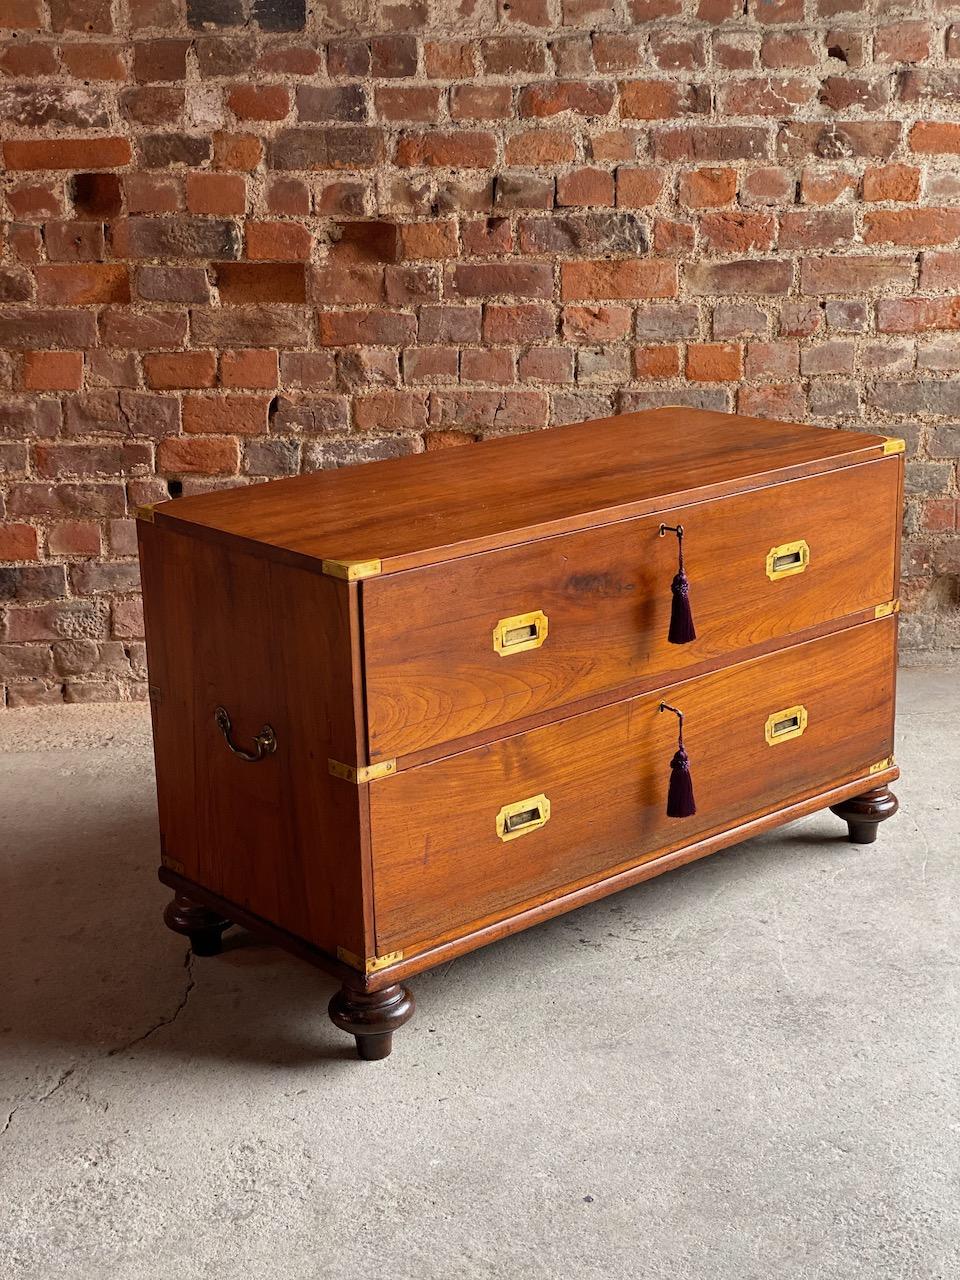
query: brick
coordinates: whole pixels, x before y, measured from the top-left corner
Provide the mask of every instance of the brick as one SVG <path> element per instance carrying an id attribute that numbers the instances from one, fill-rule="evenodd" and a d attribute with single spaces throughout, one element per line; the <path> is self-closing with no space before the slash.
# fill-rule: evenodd
<path id="1" fill-rule="evenodd" d="M 129 141 L 121 137 L 100 137 L 93 139 L 65 138 L 25 140 L 5 140 L 2 145 L 3 160 L 9 170 L 59 169 L 82 170 L 120 168 L 130 162 L 132 153 Z"/>
<path id="2" fill-rule="evenodd" d="M 569 133 L 565 131 L 544 129 L 527 131 L 513 135 L 506 141 L 505 156 L 507 164 L 536 166 L 560 164 L 573 161 L 576 155 L 575 143 Z"/>
<path id="3" fill-rule="evenodd" d="M 913 260 L 907 257 L 888 259 L 866 256 L 807 258 L 801 263 L 801 293 L 813 295 L 845 295 L 862 293 L 867 294 L 890 288 L 911 289 L 913 277 Z"/>
<path id="4" fill-rule="evenodd" d="M 719 110 L 724 114 L 739 116 L 752 116 L 763 115 L 782 117 L 805 107 L 814 99 L 817 87 L 814 81 L 796 77 L 762 77 L 737 80 L 721 87 L 719 98 Z"/>
<path id="5" fill-rule="evenodd" d="M 274 178 L 268 184 L 266 190 L 266 202 L 268 210 L 272 213 L 287 216 L 305 216 L 310 212 L 311 204 L 310 190 L 306 183 L 296 178 Z"/>
<path id="6" fill-rule="evenodd" d="M 248 171 L 256 169 L 262 159 L 263 147 L 260 139 L 254 135 L 243 133 L 231 133 L 217 130 L 212 136 L 214 167 L 218 169 Z M 275 167 L 287 167 L 282 164 Z"/>
<path id="7" fill-rule="evenodd" d="M 616 341 L 630 336 L 633 325 L 633 313 L 631 308 L 596 304 L 584 306 L 568 306 L 563 308 L 562 325 L 562 335 L 568 340 L 579 342 L 599 342 Z"/>
<path id="8" fill-rule="evenodd" d="M 483 39 L 480 49 L 483 65 L 488 75 L 525 76 L 531 74 L 542 74 L 547 70 L 546 53 L 542 42 L 534 39 L 513 37 Z"/>
<path id="9" fill-rule="evenodd" d="M 51 526 L 47 533 L 47 546 L 50 554 L 58 556 L 99 556 L 101 552 L 101 525 L 88 521 L 66 521 Z"/>
<path id="10" fill-rule="evenodd" d="M 241 346 L 254 347 L 299 347 L 311 340 L 311 324 L 309 315 L 301 309 L 294 311 L 279 310 L 274 306 L 245 305 L 225 308 L 195 308 L 190 311 L 191 339 L 199 345 L 209 345 L 219 347 Z M 249 264 L 255 269 L 262 269 L 256 264 Z"/>
<path id="11" fill-rule="evenodd" d="M 247 221 L 245 225 L 246 256 L 253 261 L 278 261 L 285 262 L 309 260 L 312 246 L 312 239 L 306 227 L 295 222 L 257 222 Z"/>
<path id="12" fill-rule="evenodd" d="M 606 116 L 610 111 L 616 99 L 615 85 L 573 81 L 552 81 L 547 83 L 526 86 L 519 92 L 518 113 L 520 117 L 545 118 L 568 112 L 590 117 Z"/>
<path id="13" fill-rule="evenodd" d="M 752 160 L 768 158 L 769 150 L 768 135 L 766 129 L 750 126 L 717 125 L 719 126 L 670 127 L 656 128 L 651 131 L 652 154 L 658 159 L 669 161 L 711 161 Z"/>
<path id="14" fill-rule="evenodd" d="M 400 228 L 400 237 L 403 259 L 442 259 L 457 256 L 459 250 L 456 220 L 450 220 L 409 224 Z"/>
<path id="15" fill-rule="evenodd" d="M 889 98 L 889 86 L 886 80 L 871 80 L 837 76 L 824 78 L 818 94 L 818 101 L 830 110 L 837 112 L 845 112 L 854 108 L 859 108 L 866 112 L 875 112 L 883 109 Z"/>
<path id="16" fill-rule="evenodd" d="M 311 170 L 371 168 L 383 158 L 384 146 L 383 135 L 379 129 L 357 125 L 326 128 L 302 128 L 282 130 L 269 145 L 269 162 L 271 167 L 282 170 Z"/>
<path id="17" fill-rule="evenodd" d="M 453 85 L 450 94 L 450 115 L 453 120 L 501 120 L 510 118 L 512 104 L 512 88 L 508 85 L 467 85 Z"/>
<path id="18" fill-rule="evenodd" d="M 782 214 L 780 218 L 779 246 L 781 250 L 820 248 L 830 248 L 853 240 L 856 234 L 853 211 L 837 210 L 819 211 L 796 211 Z"/>
<path id="19" fill-rule="evenodd" d="M 389 122 L 413 122 L 434 123 L 439 118 L 441 110 L 441 90 L 425 86 L 403 86 L 392 85 L 375 87 L 374 98 L 376 114 L 381 120 Z M 458 114 L 455 119 L 468 118 Z"/>
<path id="20" fill-rule="evenodd" d="M 640 379 L 663 379 L 677 377 L 680 371 L 679 349 L 675 346 L 662 345 L 636 347 L 632 354 L 632 369 L 634 377 Z"/>
<path id="21" fill-rule="evenodd" d="M 541 341 L 553 338 L 556 332 L 556 320 L 552 307 L 539 304 L 521 304 L 517 305 L 489 305 L 484 308 L 482 333 L 484 341 L 509 343 Z"/>
<path id="22" fill-rule="evenodd" d="M 98 222 L 64 221 L 50 221 L 45 224 L 44 237 L 47 259 L 53 261 L 78 262 L 100 262 L 106 255 L 102 225 Z"/>
<path id="23" fill-rule="evenodd" d="M 181 347 L 187 335 L 187 315 L 181 312 L 150 311 L 141 315 L 130 312 L 123 308 L 106 308 L 100 313 L 99 324 L 101 341 L 104 346 L 150 350 Z"/>
<path id="24" fill-rule="evenodd" d="M 883 166 L 868 166 L 864 171 L 862 185 L 863 200 L 871 202 L 892 201 L 909 202 L 919 200 L 920 170 L 913 166 L 895 164 Z"/>
<path id="25" fill-rule="evenodd" d="M 6 194 L 7 204 L 15 217 L 28 219 L 33 218 L 41 219 L 51 217 L 57 218 L 63 211 L 63 203 L 58 184 L 29 184 L 7 190 Z"/>
<path id="26" fill-rule="evenodd" d="M 213 387 L 216 382 L 216 357 L 212 351 L 191 351 L 165 354 L 153 354 L 144 356 L 143 363 L 145 377 L 148 386 L 155 389 L 173 389 Z"/>
<path id="27" fill-rule="evenodd" d="M 446 427 L 499 428 L 539 427 L 546 424 L 550 404 L 545 392 L 532 390 L 502 391 L 470 390 L 436 390 L 430 396 L 430 425 Z"/>
<path id="28" fill-rule="evenodd" d="M 238 226 L 232 221 L 190 217 L 164 218 L 130 217 L 116 220 L 112 225 L 112 248 L 114 256 L 133 259 L 146 258 L 178 259 L 191 258 L 221 259 L 238 257 L 240 252 L 240 236 Z"/>
<path id="29" fill-rule="evenodd" d="M 949 243 L 960 237 L 960 209 L 925 208 L 906 210 L 883 210 L 869 211 L 864 214 L 864 243 L 869 244 L 890 243 L 904 245 L 930 246 Z"/>
<path id="30" fill-rule="evenodd" d="M 696 295 L 732 296 L 743 295 L 772 295 L 785 294 L 789 291 L 792 281 L 792 267 L 790 262 L 778 259 L 756 260 L 744 260 L 720 263 L 691 263 L 686 266 L 684 273 L 688 291 Z"/>
<path id="31" fill-rule="evenodd" d="M 267 416 L 270 403 L 269 398 L 237 395 L 221 396 L 197 396 L 189 395 L 184 397 L 182 409 L 184 432 L 195 434 L 261 435 L 267 432 Z"/>
<path id="32" fill-rule="evenodd" d="M 960 297 L 930 298 L 910 298 L 880 299 L 877 304 L 877 328 L 879 332 L 896 333 L 918 333 L 933 330 L 960 330 Z"/>
<path id="33" fill-rule="evenodd" d="M 190 41 L 185 39 L 171 38 L 159 38 L 147 40 L 137 41 L 133 43 L 133 70 L 135 80 L 141 83 L 178 81 L 186 79 L 186 59 Z"/>
<path id="34" fill-rule="evenodd" d="M 10 267 L 6 268 L 0 267 L 0 302 L 18 302 L 31 300 L 33 293 L 33 283 L 29 272 L 22 268 Z M 58 297 L 54 300 L 60 301 Z"/>
<path id="35" fill-rule="evenodd" d="M 160 442 L 157 454 L 157 466 L 161 474 L 174 476 L 191 474 L 210 475 L 224 474 L 231 475 L 238 474 L 240 455 L 238 441 L 231 437 L 170 437 Z"/>
<path id="36" fill-rule="evenodd" d="M 149 446 L 144 444 L 51 444 L 37 443 L 33 448 L 34 474 L 44 478 L 71 476 L 84 478 L 105 475 L 144 474 L 151 465 L 152 455 Z"/>
<path id="37" fill-rule="evenodd" d="M 912 126 L 909 135 L 909 145 L 914 152 L 925 154 L 937 154 L 960 155 L 960 123 L 946 122 L 918 122 Z"/>
<path id="38" fill-rule="evenodd" d="M 119 96 L 121 114 L 124 119 L 138 124 L 154 126 L 177 126 L 181 121 L 185 105 L 185 91 L 181 88 L 151 85 L 124 89 Z M 164 164 L 174 162 L 173 149 L 162 138 L 141 139 L 141 153 L 144 164 Z M 206 146 L 204 140 L 198 138 L 193 144 L 203 150 Z M 191 143 L 182 141 L 176 145 L 181 149 Z M 202 163 L 202 154 L 194 163 Z"/>
<path id="39" fill-rule="evenodd" d="M 901 22 L 878 28 L 874 35 L 874 57 L 877 62 L 908 63 L 922 62 L 930 56 L 930 29 L 928 23 L 919 22 Z"/>
<path id="40" fill-rule="evenodd" d="M 738 380 L 742 375 L 743 369 L 742 347 L 735 343 L 705 343 L 701 344 L 689 344 L 686 353 L 685 371 L 687 378 L 692 380 L 713 382 Z"/>
<path id="41" fill-rule="evenodd" d="M 122 265 L 100 264 L 85 264 L 81 265 L 43 265 L 36 268 L 37 294 L 39 302 L 55 302 L 65 305 L 88 305 L 92 303 L 130 302 L 130 291 L 127 267 Z"/>
<path id="42" fill-rule="evenodd" d="M 688 114 L 700 114 L 710 111 L 710 92 L 703 87 L 662 80 L 641 80 L 625 82 L 620 85 L 620 114 L 627 119 L 654 120 L 671 119 Z"/>
<path id="43" fill-rule="evenodd" d="M 217 262 L 213 267 L 221 302 L 228 304 L 271 303 L 303 303 L 307 301 L 306 269 L 302 263 Z"/>
<path id="44" fill-rule="evenodd" d="M 921 254 L 920 287 L 925 290 L 952 290 L 960 292 L 960 252 L 935 252 Z"/>
<path id="45" fill-rule="evenodd" d="M 59 32 L 110 33 L 113 29 L 110 0 L 50 0 L 50 23 L 52 31 Z"/>
<path id="46" fill-rule="evenodd" d="M 517 369 L 519 380 L 541 383 L 565 384 L 574 382 L 574 365 L 573 352 L 564 348 L 542 347 L 533 347 L 521 352 L 518 361 Z"/>
<path id="47" fill-rule="evenodd" d="M 764 251 L 772 248 L 776 227 L 772 214 L 761 212 L 726 211 L 706 214 L 701 219 L 701 241 L 706 251 L 720 254 L 743 253 L 753 250 Z"/>
<path id="48" fill-rule="evenodd" d="M 28 307 L 19 308 L 3 307 L 0 311 L 0 348 L 31 349 L 42 347 L 60 349 L 83 349 L 96 345 L 96 318 L 92 313 L 53 310 Z"/>
<path id="49" fill-rule="evenodd" d="M 374 312 L 350 311 L 330 311 L 320 312 L 317 319 L 319 344 L 323 346 L 358 345 L 398 345 L 412 342 L 416 337 L 417 323 L 415 316 L 403 313 L 378 310 Z"/>
<path id="50" fill-rule="evenodd" d="M 208 29 L 212 27 L 239 26 L 244 22 L 243 6 L 241 0 L 187 0 L 187 20 L 190 26 L 197 29 Z"/>
<path id="51" fill-rule="evenodd" d="M 360 431 L 387 429 L 421 429 L 428 424 L 427 392 L 400 390 L 386 390 L 356 398 L 353 405 L 354 425 Z"/>
<path id="52" fill-rule="evenodd" d="M 746 376 L 751 379 L 766 377 L 788 379 L 797 375 L 799 371 L 799 346 L 796 340 L 784 340 L 775 342 L 750 341 L 747 346 L 745 368 Z"/>
<path id="53" fill-rule="evenodd" d="M 428 132 L 404 135 L 398 142 L 395 153 L 395 163 L 402 167 L 425 167 L 488 168 L 496 162 L 496 140 L 493 133 L 465 130 L 446 132 Z"/>
<path id="54" fill-rule="evenodd" d="M 60 55 L 64 69 L 72 76 L 89 81 L 124 81 L 128 79 L 128 71 L 123 59 L 124 45 L 85 41 L 81 43 L 61 46 Z"/>
<path id="55" fill-rule="evenodd" d="M 0 562 L 39 560 L 38 531 L 33 525 L 24 523 L 0 523 Z"/>
<path id="56" fill-rule="evenodd" d="M 795 197 L 797 183 L 795 177 L 790 171 L 779 168 L 761 168 L 747 172 L 742 179 L 740 198 L 743 205 L 748 206 L 793 204 Z"/>
<path id="57" fill-rule="evenodd" d="M 732 203 L 736 197 L 737 187 L 737 171 L 727 168 L 703 168 L 684 172 L 680 177 L 679 192 L 680 203 L 689 208 L 704 208 L 719 207 Z"/>
<path id="58" fill-rule="evenodd" d="M 68 90 L 46 86 L 41 88 L 23 85 L 15 85 L 10 87 L 0 87 L 0 111 L 7 122 L 16 127 L 35 128 L 50 124 L 78 127 L 105 127 L 110 121 L 102 93 L 97 90 L 78 87 Z"/>
<path id="59" fill-rule="evenodd" d="M 147 301 L 204 303 L 209 301 L 210 290 L 206 272 L 202 268 L 154 266 L 145 265 L 138 269 L 136 275 L 136 291 L 139 297 Z"/>
<path id="60" fill-rule="evenodd" d="M 371 74 L 377 78 L 406 77 L 415 75 L 417 70 L 418 48 L 416 37 L 407 35 L 375 37 L 370 43 L 371 61 Z"/>
<path id="61" fill-rule="evenodd" d="M 223 387 L 250 389 L 271 389 L 277 387 L 279 380 L 279 359 L 277 350 L 270 350 L 244 349 L 245 350 L 224 351 L 220 357 L 220 377 Z"/>
<path id="62" fill-rule="evenodd" d="M 334 386 L 335 366 L 333 354 L 320 350 L 319 352 L 291 352 L 282 354 L 280 363 L 283 386 L 294 389 L 313 389 Z"/>
<path id="63" fill-rule="evenodd" d="M 187 208 L 191 213 L 218 215 L 243 214 L 246 206 L 246 180 L 241 174 L 203 172 L 187 174 L 185 182 L 185 189 Z"/>
<path id="64" fill-rule="evenodd" d="M 352 84 L 345 86 L 327 86 L 299 85 L 296 91 L 297 113 L 302 121 L 325 121 L 362 122 L 366 120 L 368 111 L 368 99 L 366 91 L 361 85 Z M 264 119 L 283 119 L 289 108 L 286 102 L 286 94 L 284 90 L 283 113 L 270 115 L 248 115 L 247 118 Z M 279 112 L 281 104 L 278 97 L 274 106 Z"/>
<path id="65" fill-rule="evenodd" d="M 462 298 L 508 296 L 540 298 L 550 298 L 553 293 L 553 271 L 549 265 L 536 263 L 513 263 L 509 264 L 464 264 L 453 268 L 448 277 L 447 283 L 450 296 Z"/>
<path id="66" fill-rule="evenodd" d="M 824 171 L 811 168 L 807 168 L 802 171 L 800 185 L 802 201 L 808 204 L 830 204 L 847 198 L 854 199 L 858 182 L 852 172 L 834 169 Z"/>
<path id="67" fill-rule="evenodd" d="M 557 182 L 556 201 L 559 206 L 612 206 L 615 202 L 614 175 L 609 171 L 593 168 L 581 168 L 559 176 Z"/>
<path id="68" fill-rule="evenodd" d="M 678 290 L 676 265 L 672 262 L 650 261 L 602 261 L 565 262 L 561 266 L 561 296 L 564 300 L 641 299 L 663 298 L 676 296 Z"/>
<path id="69" fill-rule="evenodd" d="M 832 121 L 826 124 L 818 122 L 796 122 L 782 125 L 777 136 L 777 158 L 782 161 L 804 161 L 811 155 L 830 161 L 843 160 L 851 157 L 888 158 L 898 146 L 900 135 L 900 124 L 895 122 Z"/>
<path id="70" fill-rule="evenodd" d="M 643 167 L 630 167 L 620 166 L 616 172 L 616 203 L 618 207 L 633 208 L 646 207 L 657 203 L 663 187 L 663 174 L 659 170 Z"/>
<path id="71" fill-rule="evenodd" d="M 22 384 L 25 390 L 62 390 L 75 391 L 81 388 L 83 377 L 83 353 L 79 351 L 33 351 L 24 353 L 22 375 Z"/>
<path id="72" fill-rule="evenodd" d="M 122 185 L 127 204 L 127 212 L 131 214 L 140 213 L 159 213 L 174 212 L 182 207 L 181 184 L 177 179 L 160 177 L 147 174 L 131 174 L 124 177 Z"/>

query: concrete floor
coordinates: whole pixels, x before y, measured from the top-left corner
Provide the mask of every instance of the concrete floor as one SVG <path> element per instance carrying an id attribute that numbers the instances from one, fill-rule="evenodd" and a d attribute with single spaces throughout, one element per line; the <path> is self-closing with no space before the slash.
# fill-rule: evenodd
<path id="1" fill-rule="evenodd" d="M 901 811 L 871 848 L 846 844 L 841 823 L 825 812 L 459 960 L 413 983 L 419 1007 L 386 1063 L 361 1064 L 324 1014 L 332 983 L 304 965 L 239 933 L 223 957 L 191 960 L 183 941 L 162 928 L 152 773 L 144 709 L 85 707 L 0 714 L 3 879 L 0 1008 L 0 1275 L 6 1280 L 272 1277 L 349 1280 L 567 1280 L 954 1280 L 960 1273 L 960 1091 L 957 1078 L 960 809 L 960 670 L 904 672 L 899 737 Z"/>

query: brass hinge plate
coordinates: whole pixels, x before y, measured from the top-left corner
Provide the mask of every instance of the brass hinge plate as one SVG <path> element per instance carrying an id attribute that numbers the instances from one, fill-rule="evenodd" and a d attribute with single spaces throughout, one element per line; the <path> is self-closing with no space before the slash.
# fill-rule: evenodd
<path id="1" fill-rule="evenodd" d="M 383 955 L 362 959 L 345 948 L 337 946 L 337 956 L 339 960 L 353 968 L 368 975 L 382 970 L 400 962 L 403 958 L 404 952 L 400 950 Z"/>
<path id="2" fill-rule="evenodd" d="M 162 865 L 179 874 L 183 874 L 185 869 L 184 864 L 180 861 L 164 853 L 161 857 Z"/>
<path id="3" fill-rule="evenodd" d="M 875 619 L 882 618 L 899 612 L 901 607 L 899 599 L 880 604 L 875 607 Z"/>
<path id="4" fill-rule="evenodd" d="M 143 522 L 154 523 L 154 504 L 137 505 L 134 509 L 134 514 L 135 518 Z"/>
<path id="5" fill-rule="evenodd" d="M 872 775 L 877 773 L 882 772 L 894 766 L 896 760 L 891 756 L 871 765 L 868 773 Z"/>
<path id="6" fill-rule="evenodd" d="M 345 561 L 330 559 L 323 559 L 321 563 L 323 574 L 348 581 L 355 581 L 379 575 L 382 570 L 382 563 L 380 559 L 373 559 L 361 561 Z"/>
<path id="7" fill-rule="evenodd" d="M 386 760 L 373 765 L 359 767 L 353 766 L 328 758 L 328 769 L 331 775 L 341 779 L 358 785 L 372 781 L 379 778 L 388 776 L 396 772 L 397 766 L 397 759 Z"/>
<path id="8" fill-rule="evenodd" d="M 902 438 L 889 437 L 885 439 L 882 450 L 884 456 L 889 455 L 897 454 L 905 452 L 906 444 Z"/>

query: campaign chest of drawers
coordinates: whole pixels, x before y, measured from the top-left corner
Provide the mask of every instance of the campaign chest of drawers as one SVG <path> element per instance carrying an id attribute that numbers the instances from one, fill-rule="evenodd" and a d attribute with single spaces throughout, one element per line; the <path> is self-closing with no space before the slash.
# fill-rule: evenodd
<path id="1" fill-rule="evenodd" d="M 827 805 L 847 821 L 851 840 L 867 842 L 895 808 L 893 746 L 902 442 L 878 436 L 671 407 L 348 469 L 178 499 L 140 512 L 139 528 L 161 832 L 161 879 L 176 892 L 164 918 L 203 955 L 217 952 L 224 928 L 241 923 L 330 972 L 343 984 L 329 1006 L 334 1023 L 355 1035 L 361 1058 L 383 1058 L 414 1003 L 403 983 L 416 972 Z"/>

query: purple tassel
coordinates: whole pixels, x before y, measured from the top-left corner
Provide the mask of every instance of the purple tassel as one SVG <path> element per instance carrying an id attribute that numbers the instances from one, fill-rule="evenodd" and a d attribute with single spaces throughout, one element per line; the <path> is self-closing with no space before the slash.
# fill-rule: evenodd
<path id="1" fill-rule="evenodd" d="M 697 812 L 688 758 L 683 741 L 683 713 L 668 704 L 660 703 L 659 711 L 670 711 L 677 715 L 679 723 L 678 747 L 671 761 L 671 771 L 667 798 L 666 813 L 669 818 L 684 818 L 692 816 Z"/>
<path id="2" fill-rule="evenodd" d="M 689 584 L 685 571 L 683 552 L 683 527 L 660 526 L 662 531 L 672 531 L 677 534 L 679 559 L 678 570 L 672 581 L 671 590 L 672 594 L 671 615 L 668 633 L 668 642 L 672 644 L 685 644 L 694 641 L 697 637 L 692 615 L 689 596 Z"/>

